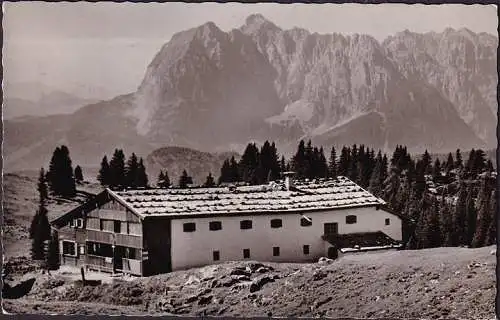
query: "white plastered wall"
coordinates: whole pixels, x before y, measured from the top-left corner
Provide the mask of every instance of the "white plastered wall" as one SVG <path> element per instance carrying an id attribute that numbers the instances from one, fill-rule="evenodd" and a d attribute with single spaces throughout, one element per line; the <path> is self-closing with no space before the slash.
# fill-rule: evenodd
<path id="1" fill-rule="evenodd" d="M 177 219 L 172 220 L 171 229 L 171 244 L 172 269 L 175 270 L 204 265 L 213 264 L 213 251 L 220 251 L 220 261 L 243 260 L 243 249 L 250 249 L 250 260 L 299 262 L 316 259 L 325 255 L 325 251 L 328 245 L 322 238 L 324 227 L 324 223 L 337 222 L 339 234 L 362 232 L 372 232 L 381 231 L 396 240 L 402 240 L 402 226 L 400 218 L 385 211 L 374 207 L 363 207 L 328 211 L 308 212 L 303 215 L 312 218 L 312 225 L 308 227 L 300 226 L 301 213 L 275 214 L 271 215 L 267 214 L 248 216 L 217 217 L 203 218 Z M 222 221 L 222 230 L 209 231 L 209 221 Z M 196 222 L 196 232 L 183 232 L 183 223 Z M 253 220 L 252 229 L 240 230 L 240 220 Z M 283 223 L 282 228 L 270 228 L 270 221 L 277 218 L 282 219 Z M 346 224 L 346 215 L 357 215 L 357 224 Z M 273 247 L 280 247 L 280 257 L 273 256 Z M 303 255 L 303 245 L 309 245 L 310 249 L 309 255 Z M 385 225 L 385 218 L 390 218 L 390 225 Z"/>

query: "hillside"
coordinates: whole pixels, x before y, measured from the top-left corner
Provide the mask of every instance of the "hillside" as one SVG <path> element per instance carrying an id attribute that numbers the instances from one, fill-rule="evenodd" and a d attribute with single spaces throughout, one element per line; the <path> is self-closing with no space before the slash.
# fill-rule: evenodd
<path id="1" fill-rule="evenodd" d="M 444 248 L 413 251 L 396 251 L 345 256 L 337 260 L 306 264 L 231 262 L 140 279 L 116 280 L 107 279 L 103 285 L 82 287 L 62 273 L 52 273 L 51 277 L 35 271 L 29 273 L 37 278 L 34 287 L 28 295 L 16 300 L 4 300 L 4 310 L 14 313 L 65 314 L 104 314 L 209 316 L 288 317 L 413 318 L 494 318 L 495 276 L 496 255 L 493 246 L 478 249 L 456 248 Z M 14 267 L 11 276 L 16 277 Z"/>
<path id="2" fill-rule="evenodd" d="M 243 151 L 232 147 L 245 145 L 250 141 L 274 140 L 282 153 L 289 154 L 300 138 L 309 138 L 325 147 L 347 143 L 364 144 L 374 149 L 392 150 L 397 145 L 407 145 L 411 152 L 421 153 L 426 149 L 435 154 L 459 149 L 495 147 L 496 81 L 496 56 L 498 37 L 483 33 L 477 34 L 465 29 L 447 29 L 441 33 L 419 34 L 403 31 L 380 42 L 369 35 L 320 34 L 297 28 L 284 30 L 257 14 L 249 16 L 241 27 L 225 33 L 212 22 L 176 33 L 161 49 L 150 63 L 136 92 L 86 106 L 69 115 L 25 118 L 5 121 L 5 162 L 8 171 L 37 167 L 50 156 L 49 152 L 58 144 L 64 143 L 78 150 L 73 160 L 86 166 L 97 166 L 103 154 L 117 147 L 124 148 L 126 153 L 136 152 L 142 157 L 167 144 L 205 151 Z"/>

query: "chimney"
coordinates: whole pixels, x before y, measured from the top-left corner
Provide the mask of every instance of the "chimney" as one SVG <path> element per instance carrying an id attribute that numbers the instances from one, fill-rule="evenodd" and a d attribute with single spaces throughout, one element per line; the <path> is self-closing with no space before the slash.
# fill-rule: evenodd
<path id="1" fill-rule="evenodd" d="M 288 192 L 291 188 L 295 187 L 293 185 L 292 175 L 293 177 L 294 172 L 289 171 L 287 172 L 283 172 L 284 179 L 285 183 L 285 188 Z"/>

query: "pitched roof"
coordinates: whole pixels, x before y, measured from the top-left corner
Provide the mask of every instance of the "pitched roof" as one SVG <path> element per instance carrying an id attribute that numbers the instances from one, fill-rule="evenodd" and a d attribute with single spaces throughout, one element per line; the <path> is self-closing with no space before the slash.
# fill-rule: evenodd
<path id="1" fill-rule="evenodd" d="M 374 196 L 350 180 L 344 177 L 339 177 L 334 180 L 320 180 L 296 182 L 293 190 L 286 190 L 282 182 L 272 182 L 268 185 L 242 186 L 236 188 L 226 187 L 178 189 L 153 189 L 114 191 L 109 191 L 112 195 L 132 209 L 138 214 L 145 217 L 153 216 L 218 215 L 230 214 L 255 213 L 310 211 L 381 205 L 385 204 L 384 201 Z"/>

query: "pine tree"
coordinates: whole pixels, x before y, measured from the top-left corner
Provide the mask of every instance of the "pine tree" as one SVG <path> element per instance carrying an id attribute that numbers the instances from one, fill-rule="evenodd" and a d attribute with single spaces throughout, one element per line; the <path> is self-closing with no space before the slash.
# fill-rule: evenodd
<path id="1" fill-rule="evenodd" d="M 213 176 L 209 173 L 203 186 L 209 188 L 215 187 L 215 182 Z"/>
<path id="2" fill-rule="evenodd" d="M 46 175 L 44 169 L 45 168 L 41 168 L 39 176 L 37 188 L 39 193 L 39 199 L 40 203 L 44 203 L 48 198 L 48 188 L 46 180 Z"/>
<path id="3" fill-rule="evenodd" d="M 51 239 L 49 240 L 47 253 L 46 257 L 46 261 L 47 269 L 50 270 L 54 270 L 58 269 L 60 265 L 59 254 L 60 253 L 58 235 L 56 230 L 52 234 Z"/>
<path id="4" fill-rule="evenodd" d="M 101 164 L 97 179 L 100 183 L 102 186 L 106 186 L 110 185 L 110 169 L 107 158 L 108 157 L 104 156 L 101 162 Z"/>
<path id="5" fill-rule="evenodd" d="M 122 149 L 115 149 L 113 156 L 109 164 L 110 180 L 109 184 L 111 188 L 115 189 L 119 189 L 123 188 L 127 186 L 125 175 L 125 156 Z"/>
<path id="6" fill-rule="evenodd" d="M 192 184 L 193 182 L 191 177 L 187 174 L 186 170 L 183 170 L 182 174 L 179 180 L 179 188 L 180 188 L 184 189 L 188 187 L 188 185 Z"/>
<path id="7" fill-rule="evenodd" d="M 336 151 L 334 146 L 332 146 L 330 154 L 329 163 L 328 165 L 329 177 L 334 179 L 336 178 L 338 174 L 337 163 L 337 158 Z"/>
<path id="8" fill-rule="evenodd" d="M 75 182 L 79 184 L 80 184 L 84 181 L 82 169 L 78 164 L 75 168 L 74 172 Z"/>

